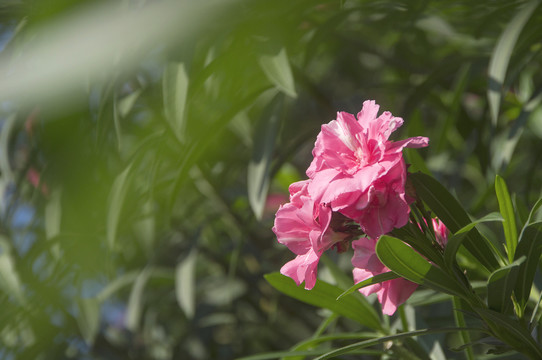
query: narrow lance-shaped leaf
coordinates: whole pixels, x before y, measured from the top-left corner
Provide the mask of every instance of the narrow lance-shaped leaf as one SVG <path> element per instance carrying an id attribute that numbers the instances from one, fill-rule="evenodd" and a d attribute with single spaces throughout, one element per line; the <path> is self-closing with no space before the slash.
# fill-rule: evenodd
<path id="1" fill-rule="evenodd" d="M 61 221 L 62 214 L 61 199 L 61 189 L 59 188 L 52 191 L 50 198 L 45 208 L 45 228 L 46 238 L 50 239 L 56 236 L 60 233 Z"/>
<path id="2" fill-rule="evenodd" d="M 537 6 L 540 4 L 540 0 L 531 0 L 517 13 L 507 25 L 500 37 L 494 49 L 490 60 L 488 73 L 489 79 L 489 84 L 487 93 L 492 120 L 494 127 L 497 123 L 501 98 L 502 87 L 504 82 L 509 61 L 520 33 Z"/>
<path id="3" fill-rule="evenodd" d="M 283 95 L 278 94 L 264 111 L 254 135 L 254 142 L 253 157 L 249 164 L 247 174 L 248 198 L 253 211 L 258 219 L 262 217 L 270 181 L 270 166 L 275 145 L 275 141 L 278 130 L 283 102 Z"/>
<path id="4" fill-rule="evenodd" d="M 151 270 L 150 268 L 145 268 L 140 273 L 135 281 L 131 291 L 127 307 L 126 312 L 125 320 L 126 328 L 131 331 L 136 331 L 139 327 L 142 312 L 143 302 L 143 294 L 145 286 L 150 276 Z"/>
<path id="5" fill-rule="evenodd" d="M 525 228 L 521 236 L 515 255 L 517 259 L 524 256 L 527 258 L 520 266 L 515 288 L 515 296 L 520 306 L 524 309 L 528 301 L 540 257 L 542 254 L 542 223 L 534 223 Z"/>
<path id="6" fill-rule="evenodd" d="M 283 48 L 275 55 L 265 55 L 260 58 L 260 65 L 266 76 L 276 87 L 287 95 L 294 98 L 297 97 L 292 71 L 289 63 L 287 54 L 285 49 Z"/>
<path id="7" fill-rule="evenodd" d="M 77 317 L 77 322 L 82 335 L 87 345 L 92 346 L 99 329 L 100 321 L 100 307 L 97 299 L 93 298 L 81 298 L 77 302 L 79 313 Z"/>
<path id="8" fill-rule="evenodd" d="M 509 261 L 512 262 L 514 258 L 514 254 L 517 246 L 517 232 L 514 209 L 512 203 L 506 184 L 503 178 L 497 175 L 495 181 L 495 188 L 501 214 L 504 219 L 503 225 L 505 237 L 507 253 Z"/>
<path id="9" fill-rule="evenodd" d="M 0 292 L 13 297 L 17 300 L 20 305 L 25 305 L 25 300 L 22 285 L 14 263 L 13 258 L 10 253 L 11 251 L 10 241 L 2 236 L 0 236 Z"/>
<path id="10" fill-rule="evenodd" d="M 132 165 L 131 163 L 120 175 L 118 175 L 113 184 L 109 197 L 109 202 L 107 218 L 107 229 L 106 227 L 107 242 L 109 249 L 113 249 L 116 241 L 117 233 L 122 209 L 129 186 L 129 175 Z"/>
<path id="11" fill-rule="evenodd" d="M 496 270 L 489 277 L 487 285 L 488 294 L 487 298 L 488 306 L 491 309 L 502 313 L 506 313 L 510 309 L 512 304 L 511 297 L 513 291 L 515 287 L 520 265 L 525 259 L 523 256 L 522 258 L 509 265 Z"/>
<path id="12" fill-rule="evenodd" d="M 446 226 L 453 234 L 465 226 L 469 225 L 472 222 L 466 212 L 457 200 L 449 192 L 445 187 L 432 177 L 422 173 L 410 174 L 409 178 L 415 186 L 417 195 L 421 198 Z M 492 271 L 498 268 L 499 264 L 492 249 L 486 242 L 486 241 L 474 227 L 466 236 L 464 243 L 466 249 L 474 255 L 483 266 Z"/>
<path id="13" fill-rule="evenodd" d="M 141 90 L 136 90 L 123 98 L 119 99 L 115 94 L 113 97 L 113 116 L 115 129 L 117 137 L 118 148 L 122 151 L 123 147 L 123 138 L 122 123 L 131 110 L 135 104 L 138 98 L 141 93 Z"/>
<path id="14" fill-rule="evenodd" d="M 428 334 L 435 334 L 456 332 L 464 330 L 479 330 L 481 329 L 467 328 L 443 328 L 439 329 L 425 329 L 395 334 L 367 340 L 348 345 L 328 352 L 321 356 L 314 359 L 315 360 L 320 360 L 331 359 L 343 354 L 347 354 L 359 349 L 401 339 L 407 338 L 411 338 Z"/>
<path id="15" fill-rule="evenodd" d="M 499 339 L 515 349 L 515 350 L 528 356 L 532 359 L 542 359 L 542 349 L 531 335 L 527 327 L 526 327 L 516 319 L 512 318 L 507 315 L 489 309 L 481 308 L 476 308 L 475 310 L 484 320 Z"/>
<path id="16" fill-rule="evenodd" d="M 163 87 L 164 109 L 167 121 L 168 121 L 176 136 L 180 141 L 184 141 L 185 133 L 185 110 L 188 92 L 189 80 L 187 72 L 184 63 L 169 63 L 166 67 L 163 76 Z"/>
<path id="17" fill-rule="evenodd" d="M 462 297 L 465 297 L 465 290 L 455 279 L 439 268 L 431 264 L 412 248 L 399 239 L 385 235 L 380 238 L 376 246 L 376 252 L 380 260 L 392 271 L 408 280 L 416 283 L 425 285 L 435 290 Z"/>
<path id="18" fill-rule="evenodd" d="M 14 176 L 11 168 L 10 159 L 10 141 L 14 128 L 16 119 L 16 115 L 10 115 L 4 120 L 0 134 L 0 169 L 3 179 L 7 182 L 12 181 Z"/>
<path id="19" fill-rule="evenodd" d="M 319 307 L 328 309 L 340 315 L 356 321 L 363 325 L 376 330 L 382 330 L 382 324 L 375 310 L 363 296 L 359 298 L 352 296 L 344 297 L 338 300 L 337 297 L 342 293 L 342 289 L 317 279 L 315 287 L 311 290 L 307 290 L 297 286 L 293 280 L 279 273 L 265 274 L 265 278 L 274 288 L 287 295 L 303 302 Z"/>
<path id="20" fill-rule="evenodd" d="M 380 274 L 376 275 L 370 278 L 360 282 L 352 286 L 337 297 L 337 300 L 358 290 L 368 286 L 384 282 L 393 279 L 400 278 L 400 276 L 391 271 Z"/>
<path id="21" fill-rule="evenodd" d="M 535 216 L 537 212 L 542 205 L 542 198 L 540 198 L 535 204 L 532 208 L 527 219 L 527 220 L 524 225 L 520 234 L 519 239 L 521 239 L 524 231 L 525 231 L 525 229 L 533 223 Z"/>
<path id="22" fill-rule="evenodd" d="M 494 212 L 487 215 L 479 219 L 474 221 L 455 232 L 455 234 L 448 239 L 444 253 L 445 261 L 450 267 L 453 263 L 458 250 L 469 231 L 473 229 L 477 224 L 485 222 L 498 221 L 504 221 L 503 217 L 498 213 Z"/>
<path id="23" fill-rule="evenodd" d="M 187 257 L 177 265 L 176 269 L 175 284 L 176 295 L 178 304 L 184 312 L 187 318 L 193 318 L 195 311 L 195 268 L 197 256 L 197 251 L 193 249 Z"/>

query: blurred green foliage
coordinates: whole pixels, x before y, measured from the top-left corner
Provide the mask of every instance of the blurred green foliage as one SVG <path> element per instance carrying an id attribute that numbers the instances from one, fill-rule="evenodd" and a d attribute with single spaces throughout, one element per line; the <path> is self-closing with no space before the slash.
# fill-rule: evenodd
<path id="1" fill-rule="evenodd" d="M 8 359 L 228 359 L 267 351 L 285 350 L 312 336 L 326 317 L 338 333 L 365 331 L 359 324 L 278 294 L 262 276 L 279 269 L 292 255 L 277 243 L 271 230 L 274 212 L 287 198 L 287 184 L 303 178 L 320 125 L 333 119 L 337 110 L 356 113 L 365 99 L 374 99 L 385 109 L 405 119 L 402 136 L 428 136 L 430 148 L 406 155 L 413 167 L 431 173 L 451 190 L 474 217 L 499 209 L 493 186 L 496 173 L 507 179 L 519 228 L 526 222 L 531 207 L 541 195 L 542 163 L 542 8 L 537 1 L 307 1 L 275 1 L 180 2 L 129 0 L 112 2 L 19 0 L 0 3 L 1 32 L 0 81 L 2 131 L 0 137 L 0 162 L 2 197 L 0 277 L 0 357 Z M 415 324 L 452 326 L 451 305 L 436 301 L 417 308 Z M 348 260 L 335 268 L 321 264 L 321 275 L 344 290 L 351 286 Z M 435 336 L 417 346 L 455 348 L 461 345 L 456 336 Z M 39 61 L 50 48 L 55 50 L 54 64 Z M 484 231 L 503 238 L 500 228 L 487 226 Z M 49 33 L 58 23 L 71 26 Z M 117 30 L 104 37 L 100 29 Z M 86 20 L 81 22 L 65 22 L 73 17 Z M 378 351 L 363 358 L 380 357 Z"/>

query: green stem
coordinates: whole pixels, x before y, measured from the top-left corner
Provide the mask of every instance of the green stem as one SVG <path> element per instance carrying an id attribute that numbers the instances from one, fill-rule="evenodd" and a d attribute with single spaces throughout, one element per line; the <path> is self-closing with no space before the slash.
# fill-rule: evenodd
<path id="1" fill-rule="evenodd" d="M 453 305 L 455 310 L 454 315 L 456 326 L 460 328 L 466 328 L 466 323 L 462 311 L 463 307 L 462 302 L 460 298 L 453 296 Z M 471 342 L 470 334 L 464 330 L 459 332 L 463 343 L 466 344 L 472 343 Z M 471 346 L 467 346 L 464 350 L 467 360 L 474 360 L 474 354 Z"/>

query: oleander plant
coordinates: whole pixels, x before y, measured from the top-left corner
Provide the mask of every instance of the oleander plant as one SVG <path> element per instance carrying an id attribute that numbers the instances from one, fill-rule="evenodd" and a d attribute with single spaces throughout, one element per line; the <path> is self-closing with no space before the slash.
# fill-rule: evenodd
<path id="1" fill-rule="evenodd" d="M 189 359 L 200 360 L 405 359 L 409 360 L 542 359 L 542 165 L 542 5 L 540 0 L 205 0 L 201 1 L 165 0 L 5 0 L 0 3 L 0 359 Z"/>

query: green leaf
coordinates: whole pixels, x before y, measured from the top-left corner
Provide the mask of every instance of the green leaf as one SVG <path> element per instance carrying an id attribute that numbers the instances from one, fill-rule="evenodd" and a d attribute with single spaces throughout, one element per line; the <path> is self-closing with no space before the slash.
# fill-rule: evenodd
<path id="1" fill-rule="evenodd" d="M 184 63 L 169 63 L 164 70 L 163 79 L 163 89 L 164 109 L 166 118 L 174 132 L 176 136 L 180 141 L 184 141 L 185 135 L 185 112 L 189 83 L 189 78 Z"/>
<path id="2" fill-rule="evenodd" d="M 118 147 L 121 150 L 123 146 L 122 137 L 122 128 L 121 123 L 126 117 L 133 107 L 136 101 L 141 93 L 141 90 L 138 90 L 131 93 L 123 98 L 119 100 L 115 94 L 113 100 L 113 107 L 114 123 L 117 137 Z"/>
<path id="3" fill-rule="evenodd" d="M 391 272 L 387 272 L 380 274 L 376 275 L 370 278 L 356 284 L 352 286 L 337 297 L 337 301 L 344 296 L 348 295 L 359 289 L 386 281 L 394 279 L 401 277 L 400 276 L 390 271 Z"/>
<path id="4" fill-rule="evenodd" d="M 292 71 L 290 66 L 285 48 L 283 48 L 275 55 L 270 56 L 268 55 L 263 55 L 259 60 L 260 65 L 265 74 L 270 82 L 272 82 L 276 87 L 287 95 L 294 98 L 297 97 Z"/>
<path id="5" fill-rule="evenodd" d="M 489 84 L 487 93 L 492 120 L 493 125 L 496 126 L 498 119 L 502 89 L 504 82 L 509 61 L 520 33 L 537 6 L 540 4 L 539 0 L 531 0 L 517 13 L 507 25 L 500 37 L 492 53 L 489 65 L 488 75 L 489 77 Z"/>
<path id="6" fill-rule="evenodd" d="M 459 230 L 455 232 L 455 234 L 449 238 L 445 248 L 444 254 L 445 262 L 450 266 L 452 265 L 455 259 L 458 250 L 466 236 L 468 232 L 474 228 L 477 224 L 485 222 L 500 221 L 504 220 L 500 213 L 494 212 L 470 223 Z"/>
<path id="7" fill-rule="evenodd" d="M 100 309 L 99 302 L 94 298 L 82 298 L 77 300 L 77 305 L 79 310 L 79 314 L 76 318 L 82 336 L 88 346 L 92 346 L 99 329 L 100 321 Z"/>
<path id="8" fill-rule="evenodd" d="M 130 294 L 128 302 L 126 311 L 125 324 L 127 329 L 133 332 L 137 331 L 139 329 L 140 321 L 142 313 L 143 305 L 143 294 L 145 286 L 150 276 L 151 269 L 146 267 L 140 273 L 135 281 Z"/>
<path id="9" fill-rule="evenodd" d="M 526 227 L 522 232 L 515 255 L 517 260 L 525 255 L 526 259 L 520 266 L 515 289 L 515 296 L 520 306 L 524 309 L 528 301 L 540 257 L 542 254 L 542 223 L 535 223 Z"/>
<path id="10" fill-rule="evenodd" d="M 279 273 L 265 274 L 265 278 L 274 288 L 287 295 L 303 302 L 322 308 L 328 309 L 340 315 L 354 320 L 363 325 L 376 330 L 382 330 L 381 320 L 374 309 L 365 298 L 361 297 L 360 298 L 351 296 L 342 298 L 338 301 L 337 298 L 342 292 L 342 290 L 328 283 L 318 280 L 315 286 L 312 290 L 306 290 L 299 286 L 297 286 L 293 280 Z"/>
<path id="11" fill-rule="evenodd" d="M 460 204 L 449 192 L 445 187 L 432 177 L 422 173 L 410 174 L 409 178 L 415 187 L 417 194 L 429 207 L 453 234 L 472 222 L 466 212 Z M 474 227 L 466 236 L 464 243 L 466 249 L 476 257 L 484 267 L 491 271 L 497 269 L 499 265 L 492 248 L 488 245 L 486 241 Z"/>
<path id="12" fill-rule="evenodd" d="M 247 177 L 248 196 L 251 207 L 257 219 L 261 219 L 267 197 L 270 180 L 270 166 L 272 159 L 275 145 L 275 141 L 280 121 L 283 104 L 283 96 L 279 93 L 268 106 L 264 112 L 254 135 L 254 146 L 252 158 L 248 166 Z"/>
<path id="13" fill-rule="evenodd" d="M 52 239 L 60 233 L 61 219 L 62 215 L 61 200 L 61 189 L 59 188 L 51 192 L 50 198 L 45 207 L 45 225 L 44 223 L 46 238 L 48 239 Z"/>
<path id="14" fill-rule="evenodd" d="M 177 265 L 176 270 L 175 281 L 176 297 L 179 305 L 189 319 L 194 318 L 196 301 L 195 290 L 195 269 L 197 256 L 197 252 L 194 248 L 187 257 Z"/>
<path id="15" fill-rule="evenodd" d="M 283 351 L 267 353 L 260 354 L 242 357 L 236 360 L 263 360 L 280 359 L 286 357 L 299 356 L 303 356 L 303 357 L 320 355 L 327 350 L 316 350 L 294 351 Z"/>
<path id="16" fill-rule="evenodd" d="M 309 339 L 301 342 L 295 345 L 290 351 L 302 351 L 309 350 L 324 342 L 329 342 L 339 340 L 350 340 L 371 339 L 379 337 L 383 334 L 379 333 L 373 332 L 365 332 L 357 333 L 352 332 L 348 333 L 335 333 L 328 335 L 316 336 Z M 305 357 L 300 357 L 296 358 L 288 356 L 283 360 L 303 360 Z M 320 354 L 322 354 L 328 351 L 327 349 L 323 348 Z"/>
<path id="17" fill-rule="evenodd" d="M 431 175 L 431 171 L 428 168 L 424 160 L 420 154 L 418 149 L 409 148 L 405 148 L 404 151 L 407 163 L 410 164 L 409 171 L 414 172 L 419 171 L 428 175 Z"/>
<path id="18" fill-rule="evenodd" d="M 519 271 L 519 265 L 525 260 L 525 256 L 509 265 L 496 270 L 490 275 L 487 285 L 488 294 L 487 298 L 488 306 L 491 309 L 502 313 L 506 313 L 512 305 L 511 296 L 515 286 Z"/>
<path id="19" fill-rule="evenodd" d="M 1 172 L 3 181 L 8 182 L 12 181 L 14 177 L 13 172 L 11 168 L 10 157 L 11 152 L 10 149 L 10 142 L 16 121 L 16 115 L 12 114 L 4 120 L 0 134 L 0 172 Z"/>
<path id="20" fill-rule="evenodd" d="M 542 359 L 542 350 L 535 340 L 532 337 L 528 329 L 521 324 L 518 320 L 490 309 L 476 308 L 475 310 L 484 320 L 496 337 L 513 348 L 517 351 L 526 355 L 533 359 Z"/>
<path id="21" fill-rule="evenodd" d="M 118 175 L 114 182 L 109 196 L 106 229 L 107 244 L 110 250 L 114 249 L 122 209 L 128 190 L 130 183 L 129 175 L 132 165 L 133 164 L 129 164 L 122 173 Z"/>
<path id="22" fill-rule="evenodd" d="M 378 241 L 376 247 L 376 252 L 380 260 L 392 271 L 408 280 L 416 283 L 425 285 L 435 290 L 462 297 L 464 297 L 465 291 L 457 282 L 455 279 L 439 268 L 433 265 L 425 259 L 413 249 L 402 241 L 393 237 L 384 235 Z"/>
<path id="23" fill-rule="evenodd" d="M 517 246 L 517 232 L 514 209 L 512 203 L 506 184 L 503 178 L 497 175 L 495 181 L 495 188 L 501 214 L 504 219 L 503 225 L 505 236 L 507 253 L 509 261 L 512 262 L 514 258 L 514 254 Z"/>
<path id="24" fill-rule="evenodd" d="M 521 233 L 519 238 L 521 239 L 523 231 L 530 225 L 533 223 L 533 220 L 538 210 L 542 205 L 542 198 L 540 198 L 535 204 L 532 208 L 526 221 Z"/>
<path id="25" fill-rule="evenodd" d="M 439 329 L 425 329 L 406 332 L 363 341 L 352 344 L 330 351 L 319 357 L 313 360 L 323 360 L 333 358 L 337 356 L 349 353 L 359 349 L 376 345 L 396 340 L 407 338 L 412 338 L 418 336 L 433 334 L 438 334 L 462 331 L 463 330 L 478 330 L 480 329 L 468 328 L 443 328 Z"/>
<path id="26" fill-rule="evenodd" d="M 99 293 L 96 298 L 100 303 L 110 298 L 111 296 L 122 288 L 131 284 L 138 278 L 138 274 L 136 271 L 132 271 L 121 275 L 117 278 L 112 281 L 105 287 Z"/>
<path id="27" fill-rule="evenodd" d="M 454 309 L 453 313 L 456 326 L 462 328 L 466 326 L 466 320 L 465 322 L 463 311 L 468 308 L 466 304 L 462 300 L 457 297 L 452 297 L 452 301 Z M 471 344 L 471 339 L 469 331 L 460 331 L 459 334 L 464 345 L 465 344 Z M 467 360 L 474 360 L 474 357 L 472 347 L 466 346 L 464 351 L 466 356 Z"/>
<path id="28" fill-rule="evenodd" d="M 16 270 L 14 261 L 11 255 L 11 250 L 10 241 L 2 235 L 0 235 L 0 291 L 1 291 L 8 296 L 13 296 L 20 305 L 25 305 L 25 300 L 22 285 L 18 274 Z"/>

